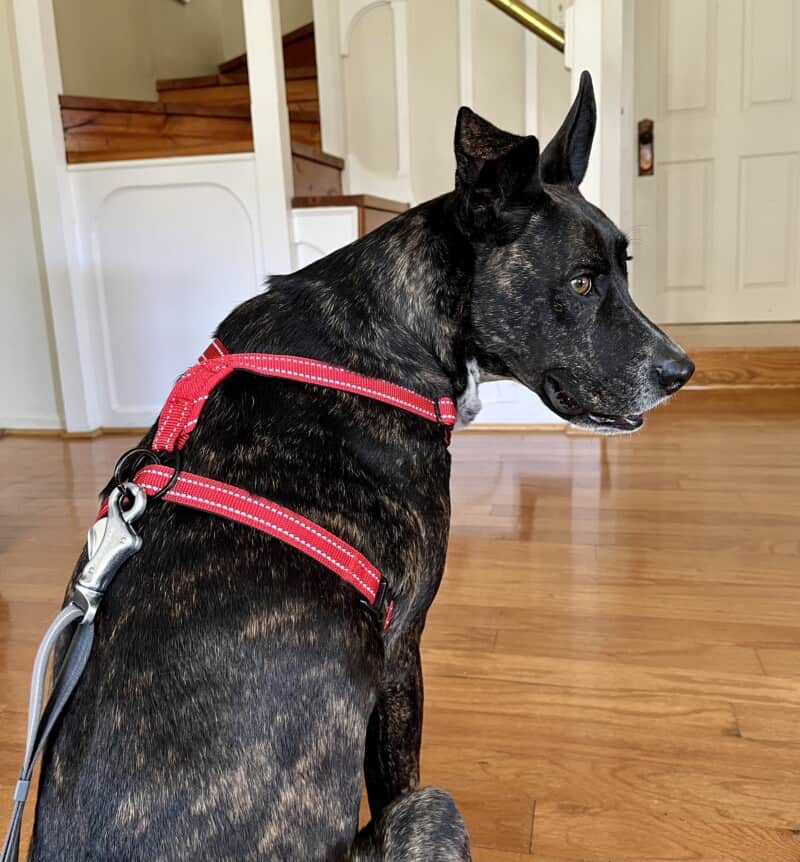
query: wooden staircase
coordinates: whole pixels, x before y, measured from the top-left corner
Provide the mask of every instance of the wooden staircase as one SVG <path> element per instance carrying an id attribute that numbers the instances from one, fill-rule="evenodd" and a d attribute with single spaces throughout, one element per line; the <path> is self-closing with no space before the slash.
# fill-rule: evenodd
<path id="1" fill-rule="evenodd" d="M 75 163 L 251 152 L 253 147 L 247 56 L 243 54 L 221 64 L 215 74 L 157 81 L 158 101 L 142 101 L 62 95 L 61 110 L 68 163 Z M 343 196 L 341 176 L 345 161 L 321 150 L 320 116 L 313 23 L 283 36 L 284 68 L 289 118 L 295 195 L 293 205 L 299 207 L 334 205 L 357 206 L 362 234 L 406 210 L 408 205 L 364 195 Z"/>

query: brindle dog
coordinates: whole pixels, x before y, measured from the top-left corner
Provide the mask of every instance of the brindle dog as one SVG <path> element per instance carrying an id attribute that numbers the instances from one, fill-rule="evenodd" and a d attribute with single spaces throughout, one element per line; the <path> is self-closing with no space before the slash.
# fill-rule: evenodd
<path id="1" fill-rule="evenodd" d="M 423 695 L 419 646 L 426 615 L 441 580 L 448 537 L 450 456 L 439 427 L 397 409 L 327 389 L 236 372 L 214 391 L 184 451 L 185 468 L 273 498 L 339 535 L 366 555 L 387 576 L 396 597 L 395 620 L 383 638 L 351 589 L 306 556 L 250 527 L 160 501 L 152 502 L 139 528 L 145 545 L 116 578 L 98 616 L 94 654 L 44 761 L 31 858 L 51 862 L 157 860 L 394 860 L 469 860 L 468 833 L 449 796 L 440 790 L 417 790 Z M 591 79 L 584 75 L 579 94 L 559 132 L 540 157 L 536 138 L 509 135 L 462 108 L 455 135 L 456 188 L 293 275 L 270 279 L 267 291 L 239 307 L 219 326 L 218 335 L 231 352 L 289 353 L 316 358 L 408 386 L 430 397 L 468 392 L 469 366 L 522 382 L 573 424 L 603 432 L 635 430 L 645 412 L 680 387 L 694 370 L 689 358 L 638 311 L 627 290 L 625 237 L 577 191 L 588 162 L 596 117 Z M 373 822 L 357 835 L 359 800 L 365 778 Z"/>

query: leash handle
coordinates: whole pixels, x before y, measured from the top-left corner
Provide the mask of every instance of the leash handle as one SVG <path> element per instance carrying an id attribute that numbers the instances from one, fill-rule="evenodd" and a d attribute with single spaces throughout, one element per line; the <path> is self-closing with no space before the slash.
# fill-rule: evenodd
<path id="1" fill-rule="evenodd" d="M 70 602 L 56 617 L 49 627 L 38 649 L 32 673 L 25 753 L 22 768 L 14 792 L 14 806 L 9 827 L 0 856 L 0 862 L 17 862 L 19 855 L 20 837 L 23 820 L 24 807 L 27 799 L 33 769 L 51 732 L 76 686 L 90 655 L 94 632 L 92 623 L 79 626 L 74 634 L 62 669 L 55 683 L 43 712 L 44 695 L 48 665 L 59 638 L 65 630 L 84 617 L 85 611 Z"/>

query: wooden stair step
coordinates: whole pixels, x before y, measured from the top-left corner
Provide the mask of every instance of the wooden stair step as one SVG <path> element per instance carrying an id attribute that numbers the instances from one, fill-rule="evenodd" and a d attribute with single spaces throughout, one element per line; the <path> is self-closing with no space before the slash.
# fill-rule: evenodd
<path id="1" fill-rule="evenodd" d="M 316 77 L 316 63 L 313 21 L 282 36 L 285 71 L 288 79 L 291 71 L 302 71 L 302 77 Z M 219 73 L 226 74 L 247 71 L 248 65 L 245 52 L 217 65 Z M 313 70 L 313 74 L 309 74 L 308 70 Z"/>
<path id="2" fill-rule="evenodd" d="M 319 97 L 318 81 L 315 79 L 304 78 L 300 79 L 287 80 L 285 89 L 288 102 L 299 101 L 314 101 L 318 103 Z"/>
<path id="3" fill-rule="evenodd" d="M 316 64 L 314 33 L 314 26 L 312 22 L 283 35 L 283 47 L 284 65 L 285 69 L 311 66 Z"/>
<path id="4" fill-rule="evenodd" d="M 394 218 L 409 209 L 408 204 L 370 195 L 314 195 L 302 196 L 292 198 L 292 207 L 298 208 L 332 207 L 355 206 L 358 211 L 359 236 L 362 236 Z"/>
<path id="5" fill-rule="evenodd" d="M 156 85 L 157 91 L 162 91 L 234 85 L 248 83 L 249 77 L 246 71 L 240 73 L 204 75 L 157 80 Z"/>
<path id="6" fill-rule="evenodd" d="M 196 116 L 250 120 L 249 106 L 229 105 L 218 105 L 186 102 L 174 103 L 167 103 L 159 101 L 145 101 L 62 95 L 59 99 L 62 111 L 132 114 L 145 114 L 179 116 Z"/>
<path id="7" fill-rule="evenodd" d="M 296 141 L 317 148 L 321 147 L 321 129 L 319 123 L 294 122 L 290 122 L 290 137 L 293 142 Z"/>
<path id="8" fill-rule="evenodd" d="M 219 72 L 224 74 L 238 71 L 247 70 L 247 55 L 245 52 L 218 65 Z"/>
<path id="9" fill-rule="evenodd" d="M 309 79 L 316 79 L 318 78 L 316 65 L 310 65 L 308 66 L 299 66 L 284 69 L 286 81 L 292 80 Z"/>
<path id="10" fill-rule="evenodd" d="M 800 388 L 800 323 L 780 323 L 768 324 L 754 323 L 750 324 L 701 324 L 666 326 L 665 330 L 685 348 L 696 364 L 696 372 L 686 388 L 705 389 L 743 389 Z"/>
<path id="11" fill-rule="evenodd" d="M 315 105 L 310 108 L 299 108 L 289 104 L 289 116 L 290 122 L 309 123 L 314 123 L 318 124 L 320 121 L 320 114 L 318 105 Z"/>
<path id="12" fill-rule="evenodd" d="M 291 111 L 311 111 L 316 113 L 317 117 L 319 117 L 319 103 L 315 100 L 294 100 L 287 102 L 291 117 Z"/>
<path id="13" fill-rule="evenodd" d="M 180 155 L 213 154 L 252 151 L 252 131 L 248 107 L 183 104 L 67 96 L 60 99 L 68 163 L 73 163 L 140 158 L 170 157 Z"/>
<path id="14" fill-rule="evenodd" d="M 253 148 L 249 106 L 157 102 L 66 96 L 60 98 L 68 163 L 78 163 L 191 155 L 251 152 Z M 344 167 L 343 160 L 319 150 L 319 123 L 292 123 L 292 156 L 295 190 L 300 195 L 341 195 L 341 174 Z M 309 138 L 305 141 L 299 137 L 301 133 Z"/>
<path id="15" fill-rule="evenodd" d="M 325 196 L 340 195 L 342 189 L 341 178 L 344 162 L 341 158 L 325 153 L 314 147 L 303 143 L 293 137 L 292 142 L 292 153 L 294 184 L 295 193 L 301 196 L 320 195 Z"/>
<path id="16" fill-rule="evenodd" d="M 67 163 L 72 164 L 125 161 L 130 160 L 168 158 L 187 156 L 201 156 L 222 155 L 253 152 L 252 140 L 222 141 L 192 137 L 186 138 L 179 136 L 143 137 L 139 139 L 125 138 L 105 134 L 95 136 L 87 135 L 68 142 Z"/>
<path id="17" fill-rule="evenodd" d="M 165 103 L 178 103 L 183 102 L 214 105 L 245 105 L 249 111 L 250 99 L 250 90 L 248 85 L 223 85 L 201 88 L 171 89 L 159 92 L 159 100 Z"/>

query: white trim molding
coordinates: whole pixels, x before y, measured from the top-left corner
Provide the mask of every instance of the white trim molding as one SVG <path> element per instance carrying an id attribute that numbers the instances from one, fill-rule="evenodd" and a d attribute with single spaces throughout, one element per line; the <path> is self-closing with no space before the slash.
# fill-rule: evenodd
<path id="1" fill-rule="evenodd" d="M 282 41 L 278 0 L 242 0 L 243 4 L 251 103 L 251 112 L 260 214 L 261 242 L 266 262 L 271 274 L 286 273 L 293 269 L 290 205 L 293 192 L 293 180 L 288 113 L 283 66 Z"/>
<path id="2" fill-rule="evenodd" d="M 581 72 L 585 69 L 591 71 L 598 108 L 597 124 L 591 160 L 581 189 L 585 197 L 603 209 L 610 218 L 628 231 L 633 226 L 625 222 L 632 216 L 633 172 L 623 160 L 624 154 L 630 160 L 631 147 L 629 142 L 633 140 L 633 89 L 630 83 L 633 75 L 633 28 L 634 0 L 575 0 L 574 4 L 566 9 L 566 36 L 565 65 L 571 72 L 571 89 L 573 97 L 576 93 Z"/>
<path id="3" fill-rule="evenodd" d="M 82 313 L 86 297 L 77 254 L 75 209 L 67 169 L 58 97 L 62 86 L 52 0 L 14 0 L 14 16 L 23 96 L 45 271 L 52 316 L 58 370 L 66 429 L 75 432 L 89 431 L 98 427 L 97 383 L 95 369 L 88 354 L 91 337 L 87 320 Z"/>
<path id="4" fill-rule="evenodd" d="M 313 0 L 313 14 L 321 131 L 321 148 L 326 152 L 344 158 L 347 154 L 347 138 L 345 124 L 344 84 L 340 48 L 339 21 L 338 4 L 330 0 Z"/>

